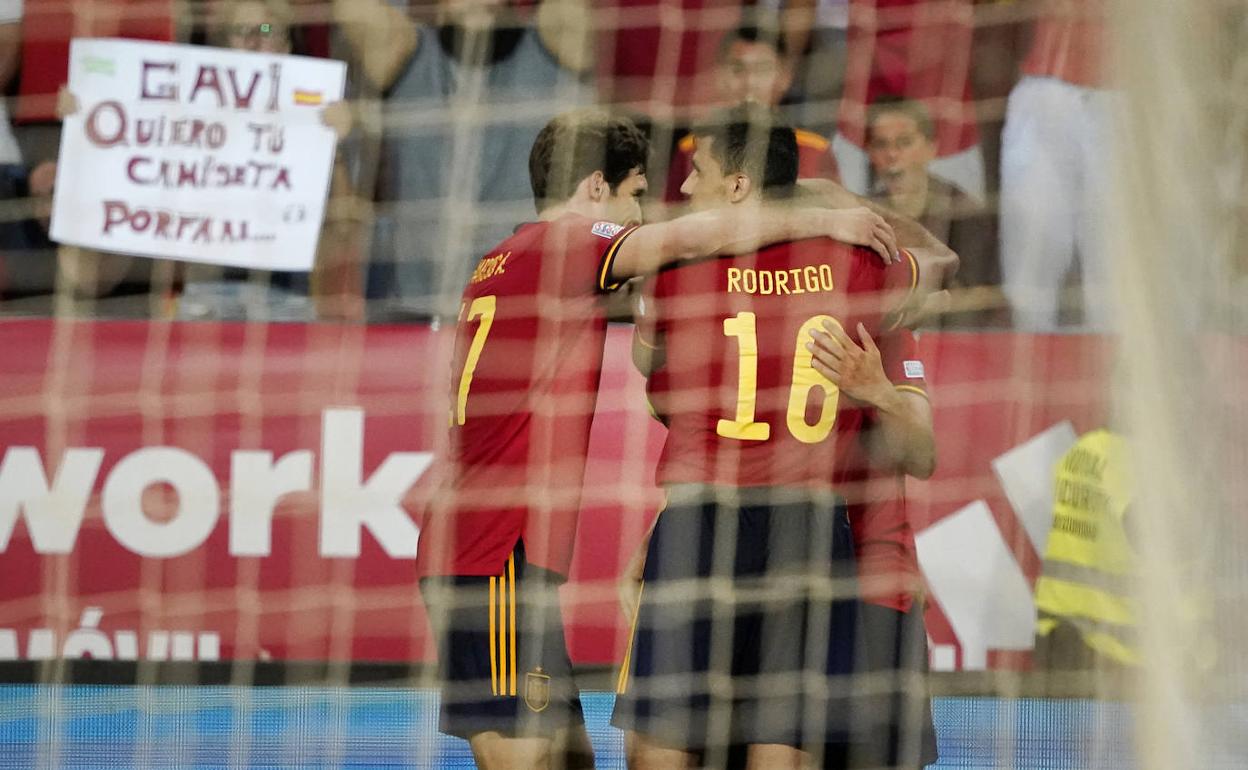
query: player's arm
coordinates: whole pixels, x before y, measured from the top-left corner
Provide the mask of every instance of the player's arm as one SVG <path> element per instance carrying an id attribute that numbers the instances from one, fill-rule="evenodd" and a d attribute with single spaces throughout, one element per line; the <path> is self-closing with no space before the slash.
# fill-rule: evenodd
<path id="1" fill-rule="evenodd" d="M 863 345 L 856 344 L 839 325 L 825 322 L 823 330 L 815 330 L 807 347 L 813 354 L 812 364 L 815 370 L 826 377 L 846 395 L 873 407 L 876 411 L 876 427 L 868 437 L 868 446 L 873 462 L 921 479 L 929 478 L 935 470 L 936 455 L 931 406 L 924 394 L 907 389 L 898 389 L 885 373 L 880 352 L 864 325 L 859 324 L 858 333 Z"/>
<path id="2" fill-rule="evenodd" d="M 803 194 L 803 202 L 817 202 L 835 209 L 866 207 L 881 217 L 894 231 L 898 245 L 909 250 L 918 261 L 920 278 L 916 299 L 925 297 L 946 288 L 957 271 L 960 259 L 957 253 L 933 235 L 917 221 L 902 215 L 882 205 L 856 195 L 835 182 L 824 179 L 802 179 L 798 184 Z"/>
<path id="3" fill-rule="evenodd" d="M 654 299 L 651 293 L 653 286 L 652 280 L 645 286 L 637 288 L 633 300 L 633 309 L 634 331 L 631 350 L 632 360 L 637 370 L 647 378 L 656 370 L 662 367 L 665 361 L 665 343 L 659 331 L 654 311 Z"/>
<path id="4" fill-rule="evenodd" d="M 842 209 L 864 207 L 869 208 L 886 221 L 896 234 L 898 245 L 909 248 L 949 249 L 916 220 L 900 214 L 887 207 L 855 194 L 831 179 L 807 178 L 798 181 L 798 187 L 801 194 L 800 201 L 805 204 L 824 206 L 834 209 Z"/>
<path id="5" fill-rule="evenodd" d="M 698 258 L 751 253 L 771 244 L 817 237 L 830 237 L 844 242 L 873 248 L 887 262 L 893 261 L 897 250 L 892 230 L 880 216 L 864 208 L 835 210 L 823 207 L 765 204 L 755 207 L 742 204 L 691 214 L 666 222 L 643 225 L 632 230 L 613 251 L 610 262 L 606 267 L 604 286 L 617 285 L 631 278 L 652 273 L 669 264 Z"/>
<path id="6" fill-rule="evenodd" d="M 652 521 L 637 547 L 623 569 L 617 587 L 621 607 L 626 617 L 633 617 L 636 612 L 640 602 L 644 570 L 650 541 L 658 519 L 662 514 L 661 511 Z"/>
<path id="7" fill-rule="evenodd" d="M 644 376 L 649 377 L 653 372 L 662 367 L 665 360 L 665 349 L 659 340 L 648 339 L 639 327 L 635 327 L 632 343 L 632 360 L 637 370 Z"/>
<path id="8" fill-rule="evenodd" d="M 919 479 L 929 479 L 935 471 L 936 456 L 931 405 L 925 396 L 912 391 L 893 388 L 887 405 L 876 405 L 876 426 L 866 434 L 868 451 L 873 462 L 886 466 L 891 465 L 901 472 Z"/>

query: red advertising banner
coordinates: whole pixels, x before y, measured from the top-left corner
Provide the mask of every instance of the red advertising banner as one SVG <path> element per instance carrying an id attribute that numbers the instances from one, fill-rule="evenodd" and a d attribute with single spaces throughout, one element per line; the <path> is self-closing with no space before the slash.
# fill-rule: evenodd
<path id="1" fill-rule="evenodd" d="M 0 390 L 0 660 L 82 657 L 129 660 L 421 661 L 431 656 L 413 563 L 420 533 L 405 504 L 417 499 L 445 419 L 443 336 L 429 327 L 16 320 L 0 322 L 0 346 L 6 358 Z M 1025 660 L 1030 638 L 1030 595 L 1047 526 L 1044 497 L 1053 455 L 1103 419 L 1104 343 L 1088 336 L 924 334 L 921 344 L 934 402 L 941 467 L 935 479 L 909 488 L 922 565 L 929 581 L 929 635 L 936 669 L 1014 666 Z M 573 658 L 580 664 L 612 664 L 622 657 L 627 625 L 615 589 L 617 576 L 662 502 L 652 476 L 664 430 L 646 412 L 642 380 L 628 362 L 630 326 L 611 329 L 591 444 L 575 564 L 563 597 Z"/>

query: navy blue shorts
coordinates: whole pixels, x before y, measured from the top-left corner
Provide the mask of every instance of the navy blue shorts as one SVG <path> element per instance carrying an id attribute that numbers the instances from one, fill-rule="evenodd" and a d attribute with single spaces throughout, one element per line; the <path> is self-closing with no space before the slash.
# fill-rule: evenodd
<path id="1" fill-rule="evenodd" d="M 834 495 L 801 490 L 683 486 L 669 488 L 668 505 L 659 517 L 648 550 L 640 603 L 620 682 L 613 723 L 666 746 L 696 753 L 753 743 L 776 743 L 822 752 L 816 745 L 847 743 L 857 617 L 857 584 L 851 532 L 844 505 Z"/>
<path id="2" fill-rule="evenodd" d="M 433 577 L 421 579 L 421 591 L 438 647 L 438 671 L 441 688 L 440 731 L 466 739 L 479 732 L 496 731 L 508 737 L 552 736 L 556 730 L 583 725 L 582 709 L 566 645 L 557 587 L 565 580 L 554 573 L 525 563 L 523 548 L 518 544 L 501 575 Z"/>
<path id="3" fill-rule="evenodd" d="M 918 770 L 938 761 L 937 742 L 933 724 L 928 683 L 928 655 L 922 605 L 917 602 L 909 612 L 864 603 L 859 607 L 855 669 L 858 680 L 851 713 L 849 739 L 846 743 L 834 742 L 824 748 L 824 767 Z"/>

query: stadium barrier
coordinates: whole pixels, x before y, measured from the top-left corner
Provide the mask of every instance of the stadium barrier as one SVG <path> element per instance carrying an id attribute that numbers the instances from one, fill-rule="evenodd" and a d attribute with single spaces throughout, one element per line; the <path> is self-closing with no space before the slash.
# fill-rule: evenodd
<path id="1" fill-rule="evenodd" d="M 435 365 L 439 333 L 426 325 L 335 326 L 13 320 L 0 323 L 0 345 L 9 361 L 0 422 L 4 453 L 0 467 L 0 551 L 6 578 L 0 585 L 0 661 L 87 657 L 120 661 L 362 661 L 395 665 L 428 660 L 431 653 L 413 565 L 420 529 L 402 503 L 421 497 L 442 418 L 443 372 Z M 1078 433 L 1099 426 L 1104 413 L 1105 341 L 1092 336 L 928 332 L 919 341 L 933 393 L 941 468 L 932 480 L 907 488 L 920 557 L 930 590 L 927 621 L 933 670 L 1025 669 L 1034 614 L 1030 590 L 1038 571 L 1051 508 L 1051 463 Z M 652 479 L 663 430 L 646 412 L 643 381 L 628 362 L 629 327 L 611 329 L 590 450 L 576 560 L 564 596 L 571 655 L 582 666 L 611 666 L 621 658 L 627 629 L 614 589 L 616 577 L 662 501 Z"/>

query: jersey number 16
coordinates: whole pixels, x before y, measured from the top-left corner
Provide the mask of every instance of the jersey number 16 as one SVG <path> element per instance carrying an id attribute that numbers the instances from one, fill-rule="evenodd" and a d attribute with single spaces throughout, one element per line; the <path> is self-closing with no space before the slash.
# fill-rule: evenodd
<path id="1" fill-rule="evenodd" d="M 840 327 L 839 322 L 825 314 L 809 318 L 798 331 L 793 360 L 792 378 L 786 414 L 786 424 L 792 436 L 803 443 L 816 444 L 827 438 L 835 422 L 840 390 L 812 367 L 812 354 L 804 344 L 811 339 L 810 332 L 828 320 Z M 755 422 L 758 356 L 755 313 L 743 311 L 723 321 L 724 336 L 738 339 L 738 387 L 735 420 L 719 419 L 716 432 L 721 437 L 744 441 L 764 441 L 770 438 L 771 426 L 764 422 Z M 824 397 L 818 421 L 812 425 L 807 422 L 806 411 L 810 390 L 821 385 Z"/>

